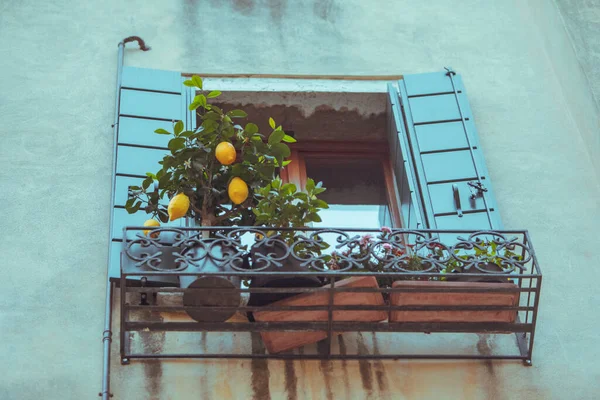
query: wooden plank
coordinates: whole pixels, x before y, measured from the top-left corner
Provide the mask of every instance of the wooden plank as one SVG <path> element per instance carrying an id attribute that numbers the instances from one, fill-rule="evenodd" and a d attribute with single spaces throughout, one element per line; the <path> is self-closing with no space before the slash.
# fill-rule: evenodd
<path id="1" fill-rule="evenodd" d="M 441 293 L 413 292 L 407 293 L 395 292 L 390 295 L 392 305 L 399 306 L 517 306 L 519 302 L 519 293 Z M 473 311 L 392 311 L 391 322 L 502 322 L 511 323 L 515 321 L 516 315 L 516 310 Z M 513 283 L 462 282 L 397 281 L 391 287 L 396 288 L 439 288 L 443 287 L 452 288 L 468 288 L 473 289 L 500 288 L 513 289 L 518 287 Z"/>
<path id="2" fill-rule="evenodd" d="M 261 332 L 262 339 L 269 353 L 277 353 L 319 341 L 327 337 L 327 333 L 323 331 L 303 332 L 274 332 Z M 287 322 L 291 321 L 300 322 L 312 321 L 310 322 L 327 321 L 328 317 L 328 311 L 260 311 L 253 314 L 257 322 Z M 367 293 L 339 292 L 334 295 L 334 305 L 384 305 L 384 301 L 381 293 Z M 271 304 L 271 306 L 277 305 L 284 306 L 304 306 L 325 305 L 329 304 L 329 293 L 320 292 L 318 293 L 308 293 L 288 298 Z M 387 319 L 387 313 L 383 311 L 359 311 L 345 310 L 333 312 L 333 320 L 338 321 L 366 321 L 375 322 Z M 355 277 L 346 279 L 336 283 L 336 287 L 378 287 L 375 277 L 369 276 L 367 277 Z"/>

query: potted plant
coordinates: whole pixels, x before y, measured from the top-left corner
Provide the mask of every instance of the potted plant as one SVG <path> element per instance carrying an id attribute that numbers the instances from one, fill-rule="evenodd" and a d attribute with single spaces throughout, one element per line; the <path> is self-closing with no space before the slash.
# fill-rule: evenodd
<path id="1" fill-rule="evenodd" d="M 268 272 L 299 272 L 308 270 L 304 261 L 319 253 L 325 248 L 323 244 L 319 245 L 302 240 L 297 231 L 279 229 L 286 228 L 306 227 L 313 222 L 320 222 L 319 211 L 328 208 L 328 203 L 316 197 L 326 190 L 320 182 L 316 184 L 312 179 L 308 178 L 305 191 L 299 191 L 294 183 L 284 183 L 279 177 L 255 192 L 258 202 L 252 210 L 256 217 L 256 224 L 274 228 L 264 231 L 265 235 L 257 235 L 257 240 L 250 249 L 253 270 Z M 316 276 L 256 276 L 251 279 L 250 288 L 267 287 L 285 288 L 292 287 L 321 287 L 322 281 Z M 248 306 L 263 306 L 293 295 L 295 293 L 251 293 Z M 252 321 L 254 315 L 250 312 L 247 317 Z"/>
<path id="2" fill-rule="evenodd" d="M 272 130 L 268 136 L 262 135 L 255 123 L 247 123 L 243 126 L 236 122 L 248 115 L 242 110 L 224 110 L 210 103 L 210 99 L 220 96 L 220 91 L 198 93 L 188 108 L 197 112 L 199 126 L 192 130 L 185 130 L 182 121 L 175 121 L 172 132 L 159 128 L 154 133 L 173 136 L 168 143 L 169 152 L 159 163 L 161 168 L 155 173 L 147 173 L 147 177 L 140 186 L 130 187 L 130 196 L 125 207 L 129 213 L 144 211 L 152 216 L 143 226 L 148 226 L 146 245 L 158 247 L 162 253 L 169 256 L 167 262 L 155 264 L 153 269 L 215 272 L 226 272 L 243 267 L 244 258 L 230 239 L 210 237 L 207 231 L 193 238 L 182 238 L 177 233 L 168 235 L 169 229 L 160 227 L 160 222 L 164 223 L 185 217 L 195 225 L 205 227 L 214 226 L 253 225 L 256 219 L 252 209 L 258 204 L 254 194 L 256 190 L 269 184 L 275 177 L 278 169 L 283 168 L 289 163 L 290 150 L 286 143 L 296 142 L 269 118 L 269 124 Z M 183 303 L 187 306 L 239 306 L 241 294 L 236 290 L 194 290 L 184 292 Z M 184 288 L 239 288 L 240 279 L 215 276 L 180 276 L 180 285 Z M 235 311 L 188 311 L 189 315 L 197 321 L 223 321 L 232 316 Z M 202 92 L 202 78 L 194 76 L 183 83 Z M 166 197 L 170 199 L 167 207 L 159 201 Z"/>
<path id="3" fill-rule="evenodd" d="M 420 247 L 428 254 L 413 254 L 421 260 L 421 270 L 437 272 L 436 265 L 444 267 L 438 271 L 447 275 L 443 277 L 420 280 L 398 280 L 393 283 L 392 288 L 418 289 L 449 288 L 457 290 L 464 289 L 513 289 L 517 287 L 509 278 L 494 276 L 500 274 L 507 274 L 513 271 L 522 257 L 514 253 L 514 245 L 500 240 L 480 240 L 475 233 L 469 240 L 460 242 L 450 250 L 440 245 Z M 519 292 L 424 292 L 415 291 L 405 292 L 392 292 L 391 301 L 393 306 L 519 306 Z M 454 310 L 432 311 L 410 311 L 394 310 L 391 316 L 392 322 L 514 322 L 517 314 L 516 310 Z M 460 276 L 464 273 L 484 273 L 487 275 L 478 277 Z"/>
<path id="4" fill-rule="evenodd" d="M 294 252 L 301 254 L 300 259 L 304 259 L 308 264 L 310 259 L 315 267 L 322 266 L 324 270 L 341 270 L 350 272 L 359 271 L 365 273 L 365 269 L 356 267 L 370 258 L 364 254 L 371 238 L 364 236 L 360 238 L 348 238 L 345 244 L 347 250 L 341 254 L 335 251 L 316 258 L 324 250 L 328 247 L 320 238 L 310 237 L 303 241 L 294 242 L 301 247 Z M 323 331 L 296 332 L 292 331 L 281 332 L 277 331 L 260 332 L 265 346 L 270 353 L 277 353 L 319 341 L 327 337 L 327 333 Z M 262 322 L 309 322 L 327 321 L 329 317 L 328 310 L 316 311 L 259 311 L 253 314 L 255 319 Z M 347 292 L 341 291 L 334 294 L 333 304 L 337 306 L 351 306 L 361 305 L 384 306 L 384 298 L 380 292 Z M 330 293 L 325 291 L 295 295 L 275 302 L 270 305 L 289 306 L 325 306 L 329 304 L 330 298 Z M 388 313 L 384 310 L 349 310 L 334 310 L 332 317 L 334 321 L 363 321 L 378 322 L 388 319 Z M 379 288 L 376 274 L 365 276 L 346 277 L 341 274 L 336 279 L 335 287 L 342 288 Z M 319 243 L 318 248 L 312 248 L 311 243 Z M 314 185 L 309 182 L 307 186 L 308 192 Z M 323 288 L 331 287 L 326 279 Z"/>

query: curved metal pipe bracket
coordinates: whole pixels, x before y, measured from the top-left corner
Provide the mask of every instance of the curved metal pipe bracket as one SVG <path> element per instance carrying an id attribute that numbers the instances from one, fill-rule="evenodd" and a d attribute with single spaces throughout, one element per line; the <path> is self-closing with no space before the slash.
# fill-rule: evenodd
<path id="1" fill-rule="evenodd" d="M 119 45 L 123 44 L 123 45 L 130 42 L 137 41 L 141 51 L 148 51 L 152 48 L 148 46 L 147 47 L 144 40 L 138 36 L 132 36 L 125 38 Z"/>

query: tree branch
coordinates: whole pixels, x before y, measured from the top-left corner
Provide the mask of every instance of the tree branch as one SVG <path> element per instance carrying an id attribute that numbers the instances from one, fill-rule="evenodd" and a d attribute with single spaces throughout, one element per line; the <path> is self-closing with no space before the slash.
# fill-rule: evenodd
<path id="1" fill-rule="evenodd" d="M 219 222 L 230 217 L 232 215 L 240 211 L 249 207 L 246 202 L 241 205 L 234 207 L 228 211 L 224 214 L 216 218 L 216 221 Z"/>

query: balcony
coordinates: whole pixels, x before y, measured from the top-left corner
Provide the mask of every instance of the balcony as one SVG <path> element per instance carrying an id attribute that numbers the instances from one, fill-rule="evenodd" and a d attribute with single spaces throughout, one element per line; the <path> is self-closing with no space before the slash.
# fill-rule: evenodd
<path id="1" fill-rule="evenodd" d="M 315 228 L 287 229 L 240 227 L 153 228 L 125 227 L 121 254 L 120 295 L 120 346 L 122 364 L 128 364 L 131 360 L 154 358 L 267 358 L 290 359 L 513 359 L 531 365 L 542 275 L 527 231 L 392 230 Z M 499 334 L 506 338 L 514 334 L 511 351 L 486 354 L 468 351 L 452 351 L 450 342 L 443 352 L 414 352 L 407 346 L 388 346 L 388 351 L 350 354 L 333 345 L 337 337 L 352 332 L 386 333 L 398 344 L 408 333 L 447 334 Z M 228 350 L 211 351 L 205 346 L 198 352 L 145 352 L 132 350 L 131 332 L 259 332 L 267 352 L 241 351 L 234 346 Z M 320 351 L 315 354 L 294 350 L 318 341 Z M 148 318 L 159 313 L 161 318 Z"/>

